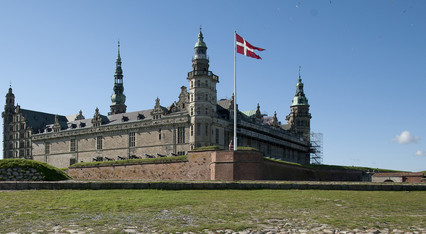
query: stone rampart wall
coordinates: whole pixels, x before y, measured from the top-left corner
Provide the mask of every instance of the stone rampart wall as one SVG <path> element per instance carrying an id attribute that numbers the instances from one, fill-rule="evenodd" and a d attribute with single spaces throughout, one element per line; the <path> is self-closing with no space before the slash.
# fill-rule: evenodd
<path id="1" fill-rule="evenodd" d="M 230 151 L 221 150 L 217 151 L 193 151 L 188 153 L 187 161 L 160 163 L 150 163 L 134 165 L 106 166 L 97 166 L 85 168 L 70 168 L 68 173 L 73 179 L 80 180 L 280 180 L 303 181 L 369 181 L 362 171 L 355 171 L 328 169 L 312 169 L 303 167 L 265 160 L 261 152 L 253 151 Z"/>
<path id="2" fill-rule="evenodd" d="M 18 190 L 41 189 L 48 189 L 52 190 L 57 189 L 81 189 L 85 190 L 90 189 L 94 190 L 105 189 L 149 189 L 178 190 L 201 189 L 206 190 L 210 189 L 214 190 L 223 189 L 280 189 L 284 190 L 291 189 L 305 190 L 305 189 L 328 190 L 345 190 L 368 191 L 426 191 L 426 184 L 392 183 L 353 182 L 315 182 L 309 181 L 301 182 L 271 181 L 273 182 L 263 181 L 250 182 L 232 181 L 206 181 L 168 182 L 157 182 L 153 181 L 149 182 L 143 181 L 118 181 L 114 182 L 108 181 L 42 181 L 5 181 L 0 183 L 0 190 Z"/>
<path id="3" fill-rule="evenodd" d="M 0 168 L 0 181 L 42 181 L 43 177 L 36 169 L 32 168 L 26 168 L 17 167 L 13 168 Z"/>
<path id="4" fill-rule="evenodd" d="M 70 168 L 67 174 L 76 180 L 210 180 L 210 171 L 208 166 L 210 162 L 209 154 L 203 153 L 194 153 L 189 155 L 187 161 L 166 162 L 158 163 L 149 163 L 130 165 L 104 166 L 96 166 L 84 168 Z"/>
<path id="5" fill-rule="evenodd" d="M 263 179 L 268 180 L 281 180 L 304 181 L 368 181 L 368 180 L 362 171 L 357 171 L 329 169 L 316 169 L 304 168 L 299 166 L 286 164 L 265 160 L 264 162 L 263 175 Z"/>
<path id="6" fill-rule="evenodd" d="M 263 157 L 262 153 L 254 151 L 239 151 L 235 152 L 231 151 L 194 151 L 188 153 L 187 161 L 183 161 L 160 163 L 147 163 L 131 165 L 100 166 L 96 166 L 81 168 L 70 168 L 67 174 L 76 180 L 262 180 L 262 167 Z"/>

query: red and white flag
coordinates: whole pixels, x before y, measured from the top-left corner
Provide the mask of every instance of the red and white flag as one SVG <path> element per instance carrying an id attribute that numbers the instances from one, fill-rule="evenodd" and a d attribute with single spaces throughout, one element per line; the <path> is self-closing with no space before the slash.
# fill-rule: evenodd
<path id="1" fill-rule="evenodd" d="M 261 57 L 254 53 L 254 50 L 263 51 L 264 49 L 257 47 L 253 46 L 236 33 L 236 47 L 237 52 L 246 56 L 258 59 L 261 59 Z"/>

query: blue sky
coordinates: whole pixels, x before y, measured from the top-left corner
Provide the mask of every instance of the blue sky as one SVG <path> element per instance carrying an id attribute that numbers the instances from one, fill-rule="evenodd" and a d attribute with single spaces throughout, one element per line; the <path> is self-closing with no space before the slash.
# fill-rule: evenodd
<path id="1" fill-rule="evenodd" d="M 426 1 L 399 0 L 379 1 L 306 0 L 290 1 L 39 1 L 4 1 L 0 2 L 0 63 L 1 73 L 0 90 L 5 95 L 11 81 L 17 103 L 23 108 L 64 115 L 76 114 L 81 109 L 87 118 L 91 118 L 97 106 L 102 114 L 108 113 L 112 91 L 118 38 L 121 43 L 127 110 L 134 111 L 153 108 L 156 97 L 165 107 L 177 100 L 182 85 L 188 86 L 186 77 L 191 68 L 191 60 L 200 25 L 203 29 L 210 59 L 210 70 L 219 76 L 218 98 L 230 98 L 233 91 L 233 35 L 234 29 L 253 45 L 267 49 L 259 54 L 263 59 L 259 60 L 237 55 L 238 103 L 241 110 L 252 110 L 259 102 L 262 112 L 272 116 L 275 110 L 280 121 L 285 122 L 295 91 L 299 66 L 312 113 L 311 131 L 323 133 L 323 163 L 328 164 L 361 166 L 418 171 L 426 169 L 426 14 Z"/>

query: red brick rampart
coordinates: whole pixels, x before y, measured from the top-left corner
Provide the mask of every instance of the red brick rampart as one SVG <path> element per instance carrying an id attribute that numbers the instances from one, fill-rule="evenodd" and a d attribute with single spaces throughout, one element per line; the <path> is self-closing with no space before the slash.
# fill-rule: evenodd
<path id="1" fill-rule="evenodd" d="M 261 152 L 240 150 L 238 151 L 228 151 L 221 150 L 217 151 L 195 151 L 189 152 L 186 161 L 148 163 L 132 165 L 98 166 L 79 168 L 70 168 L 68 172 L 69 176 L 76 180 L 282 180 L 305 181 L 368 181 L 362 171 L 355 171 L 331 169 L 313 169 L 266 160 Z"/>
<path id="2" fill-rule="evenodd" d="M 208 167 L 210 160 L 209 154 L 195 153 L 188 155 L 188 161 L 165 162 L 159 163 L 150 163 L 127 165 L 101 166 L 97 166 L 77 168 L 69 168 L 68 173 L 69 176 L 76 180 L 210 180 L 210 171 Z"/>
<path id="3" fill-rule="evenodd" d="M 188 153 L 187 161 L 170 162 L 162 163 L 148 163 L 132 165 L 96 166 L 80 168 L 69 168 L 68 175 L 77 180 L 170 180 L 262 180 L 262 169 L 263 157 L 262 153 L 254 151 L 194 151 Z"/>

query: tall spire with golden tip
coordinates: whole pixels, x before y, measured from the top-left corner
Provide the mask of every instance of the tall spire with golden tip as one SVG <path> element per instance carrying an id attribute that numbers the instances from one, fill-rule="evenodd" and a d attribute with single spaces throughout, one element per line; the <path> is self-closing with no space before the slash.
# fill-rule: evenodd
<path id="1" fill-rule="evenodd" d="M 126 104 L 125 106 L 126 97 L 124 94 L 123 75 L 122 66 L 121 68 L 122 63 L 120 53 L 120 43 L 118 40 L 118 53 L 116 61 L 116 67 L 114 77 L 114 86 L 113 90 L 114 92 L 111 97 L 112 104 L 110 105 L 111 110 L 110 114 L 114 114 L 125 113 L 126 111 Z"/>

